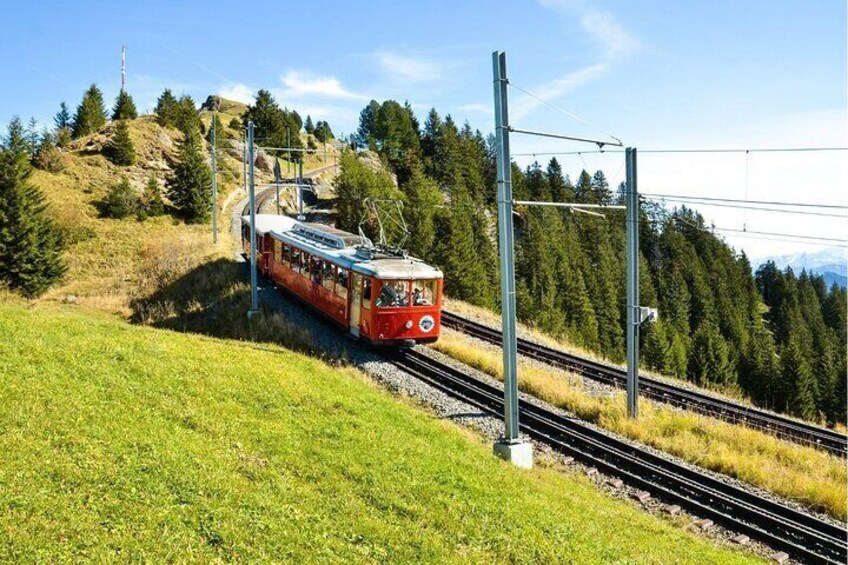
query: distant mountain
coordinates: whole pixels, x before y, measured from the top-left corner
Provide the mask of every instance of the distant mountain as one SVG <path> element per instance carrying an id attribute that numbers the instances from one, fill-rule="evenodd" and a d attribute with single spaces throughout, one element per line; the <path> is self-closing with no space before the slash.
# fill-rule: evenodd
<path id="1" fill-rule="evenodd" d="M 842 248 L 829 247 L 815 252 L 806 252 L 788 255 L 759 257 L 752 261 L 752 265 L 755 270 L 762 264 L 770 260 L 782 269 L 790 266 L 796 274 L 805 269 L 809 272 L 823 276 L 827 285 L 831 285 L 835 282 L 842 287 L 848 287 L 848 262 L 846 262 L 846 250 Z"/>

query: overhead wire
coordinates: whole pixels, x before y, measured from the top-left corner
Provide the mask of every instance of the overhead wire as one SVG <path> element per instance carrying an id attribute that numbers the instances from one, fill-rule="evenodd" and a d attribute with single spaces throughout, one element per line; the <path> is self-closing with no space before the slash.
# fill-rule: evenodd
<path id="1" fill-rule="evenodd" d="M 783 152 L 821 152 L 848 151 L 848 147 L 782 147 L 780 148 L 695 148 L 637 149 L 639 154 L 664 154 L 687 153 L 760 153 Z M 542 156 L 575 155 L 581 153 L 595 153 L 599 154 L 610 153 L 622 153 L 625 151 L 618 149 L 611 149 L 609 150 L 577 151 L 558 151 L 523 153 L 512 153 L 512 156 Z"/>
<path id="2" fill-rule="evenodd" d="M 650 200 L 656 202 L 673 202 L 685 204 L 714 207 L 740 209 L 746 211 L 751 210 L 756 211 L 803 215 L 848 219 L 848 214 L 838 214 L 822 212 L 783 209 L 731 204 L 694 201 L 686 199 L 668 198 L 645 198 L 641 194 L 642 200 Z M 747 220 L 747 213 L 744 218 Z"/>
<path id="3" fill-rule="evenodd" d="M 834 245 L 840 247 L 848 247 L 848 240 L 842 240 L 831 238 L 771 232 L 747 231 L 729 228 L 722 228 L 714 226 L 700 226 L 678 216 L 672 216 L 672 218 L 694 228 L 706 231 L 711 233 L 717 231 L 735 234 L 735 237 L 748 237 L 754 239 L 762 239 L 771 238 L 776 241 L 783 241 L 797 243 L 814 243 L 824 245 Z"/>
<path id="4" fill-rule="evenodd" d="M 538 95 L 530 91 L 516 85 L 508 81 L 507 85 L 535 99 L 545 105 L 555 110 L 560 112 L 576 121 L 577 121 L 603 134 L 621 144 L 621 140 L 617 137 L 564 108 L 554 104 Z"/>
<path id="5" fill-rule="evenodd" d="M 828 203 L 824 204 L 805 202 L 772 201 L 756 200 L 747 200 L 727 198 L 692 196 L 677 194 L 668 194 L 644 192 L 640 192 L 640 196 L 685 200 L 699 200 L 715 202 L 724 202 L 776 206 L 799 207 L 807 207 L 848 210 L 848 206 Z"/>

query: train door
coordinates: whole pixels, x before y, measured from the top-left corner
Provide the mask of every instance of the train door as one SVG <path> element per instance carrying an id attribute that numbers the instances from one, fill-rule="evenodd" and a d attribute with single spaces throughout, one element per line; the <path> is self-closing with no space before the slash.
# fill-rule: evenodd
<path id="1" fill-rule="evenodd" d="M 353 335 L 359 337 L 360 333 L 361 308 L 362 298 L 362 275 L 354 273 L 352 273 L 351 288 L 350 313 L 349 319 L 350 321 L 350 330 Z"/>

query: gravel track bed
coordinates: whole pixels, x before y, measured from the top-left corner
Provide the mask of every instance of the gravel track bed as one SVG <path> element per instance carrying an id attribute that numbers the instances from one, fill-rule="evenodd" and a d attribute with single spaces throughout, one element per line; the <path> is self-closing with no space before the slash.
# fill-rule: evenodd
<path id="1" fill-rule="evenodd" d="M 313 344 L 325 361 L 353 365 L 391 392 L 413 399 L 441 418 L 445 418 L 474 429 L 492 442 L 499 438 L 503 430 L 503 420 L 490 416 L 471 405 L 456 399 L 406 373 L 378 353 L 340 332 L 336 326 L 318 316 L 310 309 L 274 286 L 269 279 L 259 276 L 259 294 L 261 303 L 284 315 L 288 321 L 310 332 Z M 666 504 L 654 497 L 640 503 L 633 498 L 637 490 L 625 485 L 617 486 L 611 483 L 611 477 L 574 460 L 570 461 L 547 444 L 532 440 L 536 462 L 568 472 L 586 475 L 592 483 L 615 498 L 625 500 L 649 512 L 670 519 L 679 526 L 728 546 L 740 547 L 730 539 L 738 534 L 715 524 L 704 530 L 697 525 L 698 517 L 682 510 L 674 516 L 669 515 Z M 445 364 L 459 369 L 501 389 L 502 382 L 430 348 L 418 346 L 417 350 Z M 807 512 L 802 506 L 723 475 L 707 471 L 714 476 L 760 495 Z M 680 460 L 666 453 L 613 434 L 588 422 L 583 423 L 605 434 L 616 437 L 630 444 L 650 451 L 664 458 L 703 472 L 703 469 Z M 569 417 L 574 415 L 520 391 L 520 401 L 530 403 Z M 232 211 L 232 233 L 236 242 L 240 241 L 240 214 L 245 205 L 246 199 L 235 205 Z M 751 539 L 744 548 L 767 558 L 776 551 Z M 587 389 L 602 394 L 610 394 L 615 388 L 581 378 Z M 565 378 L 579 377 L 537 361 L 523 359 L 546 369 L 562 373 Z M 240 250 L 235 250 L 235 258 L 244 263 L 246 278 L 249 271 Z M 500 350 L 494 345 L 476 340 L 483 347 Z M 820 517 L 836 524 L 844 525 L 830 517 L 816 514 Z"/>

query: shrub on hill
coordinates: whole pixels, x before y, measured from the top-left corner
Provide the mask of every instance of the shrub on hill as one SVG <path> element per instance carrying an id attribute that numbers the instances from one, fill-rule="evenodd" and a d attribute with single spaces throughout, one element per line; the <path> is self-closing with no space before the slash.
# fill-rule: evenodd
<path id="1" fill-rule="evenodd" d="M 126 176 L 123 176 L 119 182 L 112 186 L 100 206 L 102 215 L 106 217 L 121 219 L 137 213 L 140 207 L 140 203 L 138 197 L 129 182 Z"/>
<path id="2" fill-rule="evenodd" d="M 33 161 L 33 165 L 42 170 L 52 173 L 58 173 L 65 169 L 66 165 L 66 159 L 63 153 L 57 146 L 54 136 L 48 132 L 45 132 L 37 149 Z"/>
<path id="3" fill-rule="evenodd" d="M 135 150 L 129 134 L 129 128 L 125 120 L 118 120 L 114 134 L 103 150 L 104 155 L 113 163 L 120 166 L 128 166 L 134 164 L 136 160 Z"/>
<path id="4" fill-rule="evenodd" d="M 165 206 L 160 193 L 159 185 L 155 177 L 152 174 L 145 185 L 140 201 L 139 219 L 145 219 L 148 217 L 159 216 L 165 214 Z"/>

